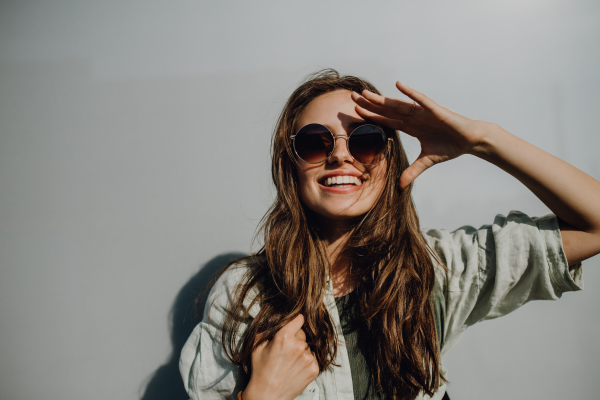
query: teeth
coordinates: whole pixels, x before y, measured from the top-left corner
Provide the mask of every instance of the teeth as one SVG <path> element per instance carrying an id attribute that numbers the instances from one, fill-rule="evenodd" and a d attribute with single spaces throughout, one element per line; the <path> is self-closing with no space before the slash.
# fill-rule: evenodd
<path id="1" fill-rule="evenodd" d="M 357 177 L 347 175 L 345 176 L 338 176 L 330 177 L 326 179 L 325 184 L 326 186 L 339 185 L 346 185 L 350 184 L 358 186 L 361 185 L 361 180 Z"/>

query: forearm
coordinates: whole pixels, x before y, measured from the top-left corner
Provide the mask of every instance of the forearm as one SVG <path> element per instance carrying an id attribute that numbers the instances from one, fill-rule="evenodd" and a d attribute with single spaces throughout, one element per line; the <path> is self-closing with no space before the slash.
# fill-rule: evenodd
<path id="1" fill-rule="evenodd" d="M 497 125 L 484 123 L 484 129 L 486 129 L 485 140 L 474 148 L 470 153 L 499 167 L 519 180 L 535 194 L 557 217 L 579 231 L 600 235 L 600 182 L 571 165 L 523 140 L 511 134 Z"/>

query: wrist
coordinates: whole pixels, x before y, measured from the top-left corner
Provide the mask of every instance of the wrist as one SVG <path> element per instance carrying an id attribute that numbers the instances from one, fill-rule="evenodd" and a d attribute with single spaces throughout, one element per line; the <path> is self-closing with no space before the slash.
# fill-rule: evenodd
<path id="1" fill-rule="evenodd" d="M 498 125 L 496 124 L 483 121 L 479 121 L 480 139 L 476 145 L 475 144 L 469 153 L 484 160 L 492 162 L 496 154 L 497 154 L 498 144 L 508 132 Z"/>

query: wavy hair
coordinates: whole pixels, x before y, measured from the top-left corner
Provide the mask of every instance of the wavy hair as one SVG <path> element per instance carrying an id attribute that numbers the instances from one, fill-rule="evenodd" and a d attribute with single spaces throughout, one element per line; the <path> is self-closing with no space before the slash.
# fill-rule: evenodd
<path id="1" fill-rule="evenodd" d="M 352 76 L 340 76 L 336 70 L 328 69 L 309 76 L 290 96 L 277 122 L 272 139 L 272 177 L 276 190 L 276 199 L 262 220 L 256 238 L 262 239 L 263 247 L 255 254 L 247 258 L 248 272 L 240 286 L 223 325 L 222 342 L 227 355 L 232 362 L 242 367 L 247 374 L 251 374 L 251 356 L 254 349 L 264 341 L 272 339 L 276 332 L 300 313 L 305 317 L 304 329 L 307 342 L 315 356 L 321 371 L 331 368 L 338 350 L 335 328 L 324 302 L 330 266 L 325 240 L 314 215 L 300 200 L 294 153 L 290 138 L 298 118 L 309 103 L 320 95 L 338 90 L 361 92 L 365 89 L 379 93 L 373 85 L 363 79 Z M 371 392 L 386 395 L 388 399 L 414 399 L 421 390 L 430 396 L 437 390 L 441 378 L 439 349 L 432 302 L 435 277 L 432 254 L 420 232 L 418 216 L 411 196 L 412 184 L 403 190 L 398 187 L 399 177 L 409 164 L 397 132 L 384 127 L 392 142 L 386 157 L 388 168 L 382 193 L 370 211 L 356 219 L 343 251 L 344 256 L 351 262 L 353 279 L 358 282 L 355 291 L 359 299 L 358 316 L 364 323 L 363 336 L 374 340 L 361 340 L 360 345 L 370 371 Z M 254 303 L 260 304 L 260 312 L 251 319 L 247 312 Z M 240 341 L 238 333 L 242 323 L 249 324 Z"/>

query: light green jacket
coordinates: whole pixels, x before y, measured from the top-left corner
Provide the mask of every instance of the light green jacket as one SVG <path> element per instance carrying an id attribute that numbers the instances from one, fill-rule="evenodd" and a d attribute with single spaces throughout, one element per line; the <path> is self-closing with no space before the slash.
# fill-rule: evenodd
<path id="1" fill-rule="evenodd" d="M 541 218 L 531 217 L 517 211 L 511 211 L 507 216 L 497 215 L 491 225 L 485 225 L 478 229 L 466 225 L 452 232 L 435 229 L 422 232 L 428 244 L 451 272 L 439 268 L 435 282 L 440 291 L 437 307 L 442 312 L 442 357 L 455 346 L 467 327 L 481 321 L 505 315 L 531 300 L 557 300 L 563 292 L 583 289 L 581 263 L 568 267 L 556 218 L 552 213 Z M 197 325 L 182 350 L 180 361 L 180 370 L 186 390 L 192 400 L 208 400 L 235 399 L 237 394 L 247 383 L 241 372 L 225 356 L 220 342 L 222 322 L 235 289 L 248 267 L 237 265 L 227 270 L 216 283 L 209 294 L 202 322 Z M 354 400 L 351 371 L 330 281 L 325 301 L 337 329 L 339 342 L 338 353 L 335 363 L 339 365 L 321 373 L 296 399 L 301 400 Z M 446 390 L 446 385 L 442 383 L 432 399 L 441 400 Z M 255 316 L 260 306 L 254 306 L 249 315 Z M 442 373 L 447 377 L 447 370 L 442 366 Z M 417 399 L 430 399 L 421 394 Z"/>

